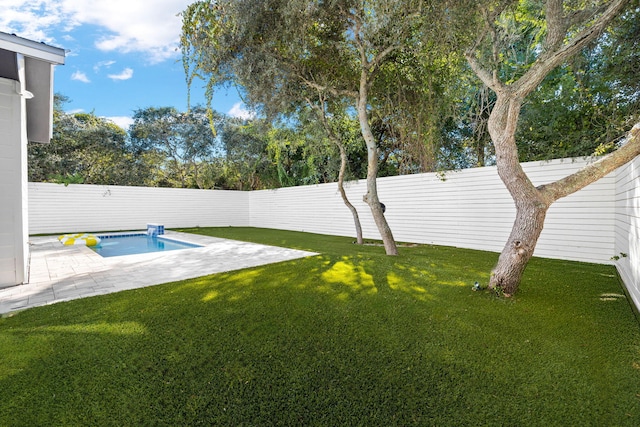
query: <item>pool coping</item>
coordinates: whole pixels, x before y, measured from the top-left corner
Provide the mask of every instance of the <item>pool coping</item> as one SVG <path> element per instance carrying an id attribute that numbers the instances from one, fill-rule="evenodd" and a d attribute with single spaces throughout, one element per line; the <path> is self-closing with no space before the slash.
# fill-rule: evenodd
<path id="1" fill-rule="evenodd" d="M 64 246 L 58 241 L 57 236 L 35 236 L 30 238 L 30 257 L 29 280 L 26 284 L 0 289 L 0 314 L 4 315 L 27 308 L 149 286 L 224 272 L 313 256 L 317 253 L 167 230 L 164 236 L 170 239 L 201 245 L 201 247 L 169 251 L 109 257 L 103 257 L 86 246 Z M 101 233 L 112 235 L 119 233 Z M 130 231 L 121 233 L 134 233 Z"/>

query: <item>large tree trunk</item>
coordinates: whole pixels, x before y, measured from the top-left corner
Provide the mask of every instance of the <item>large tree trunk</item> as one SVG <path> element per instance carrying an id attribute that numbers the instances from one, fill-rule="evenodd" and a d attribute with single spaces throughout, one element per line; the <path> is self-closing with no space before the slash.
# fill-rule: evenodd
<path id="1" fill-rule="evenodd" d="M 377 144 L 370 127 L 367 109 L 367 87 L 366 72 L 363 70 L 361 81 L 359 95 L 357 103 L 357 112 L 362 134 L 366 144 L 368 160 L 367 177 L 367 192 L 364 196 L 363 199 L 370 207 L 375 222 L 380 234 L 387 255 L 397 255 L 398 253 L 395 241 L 393 235 L 384 215 L 377 191 L 378 153 Z"/>
<path id="2" fill-rule="evenodd" d="M 338 186 L 342 199 L 344 203 L 351 212 L 354 220 L 356 231 L 356 239 L 357 244 L 362 245 L 363 243 L 363 238 L 362 229 L 358 213 L 356 209 L 350 202 L 346 194 L 344 187 L 344 176 L 346 171 L 347 163 L 347 154 L 345 149 L 343 145 L 336 141 L 340 151 L 341 163 L 338 180 Z"/>
<path id="3" fill-rule="evenodd" d="M 539 203 L 521 203 L 517 208 L 516 218 L 509 238 L 492 273 L 490 281 L 489 288 L 501 293 L 505 296 L 510 296 L 516 292 L 526 267 L 534 252 L 539 237 L 543 229 L 545 217 L 548 207 Z"/>
<path id="4" fill-rule="evenodd" d="M 526 266 L 532 256 L 544 225 L 544 221 L 549 205 L 543 198 L 541 193 L 536 189 L 523 170 L 519 162 L 517 148 L 515 141 L 515 129 L 517 125 L 521 105 L 521 101 L 507 90 L 498 93 L 496 102 L 488 121 L 488 130 L 494 142 L 497 161 L 497 169 L 500 177 L 514 201 L 516 208 L 516 217 L 508 240 L 491 275 L 489 287 L 507 296 L 514 294 L 517 290 Z"/>

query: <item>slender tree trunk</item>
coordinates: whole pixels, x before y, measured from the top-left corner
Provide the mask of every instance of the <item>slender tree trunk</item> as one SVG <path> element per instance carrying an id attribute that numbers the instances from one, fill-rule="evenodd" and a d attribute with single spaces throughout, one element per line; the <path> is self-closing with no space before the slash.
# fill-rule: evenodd
<path id="1" fill-rule="evenodd" d="M 325 108 L 325 100 L 321 92 L 319 92 L 319 106 L 307 99 L 307 102 L 312 109 L 316 111 L 330 140 L 339 148 L 341 162 L 338 179 L 338 188 L 344 203 L 352 214 L 356 230 L 356 243 L 360 245 L 364 244 L 361 224 L 357 210 L 350 202 L 346 194 L 344 187 L 344 179 L 348 162 L 348 158 L 346 150 L 340 139 L 333 131 L 327 120 L 327 116 Z"/>
<path id="2" fill-rule="evenodd" d="M 362 199 L 370 206 L 374 220 L 381 236 L 384 246 L 387 255 L 397 255 L 398 253 L 396 244 L 393 235 L 384 215 L 377 191 L 378 151 L 376 142 L 370 127 L 367 109 L 367 89 L 366 72 L 363 70 L 361 79 L 359 95 L 357 103 L 357 107 L 358 117 L 363 137 L 366 143 L 368 160 L 367 177 L 367 192 Z"/>
<path id="3" fill-rule="evenodd" d="M 344 203 L 351 212 L 353 217 L 356 230 L 356 239 L 357 244 L 362 245 L 363 241 L 362 229 L 358 213 L 356 209 L 350 202 L 346 194 L 344 187 L 344 177 L 348 161 L 347 156 L 346 150 L 342 144 L 336 141 L 340 151 L 341 163 L 338 180 L 338 188 Z"/>

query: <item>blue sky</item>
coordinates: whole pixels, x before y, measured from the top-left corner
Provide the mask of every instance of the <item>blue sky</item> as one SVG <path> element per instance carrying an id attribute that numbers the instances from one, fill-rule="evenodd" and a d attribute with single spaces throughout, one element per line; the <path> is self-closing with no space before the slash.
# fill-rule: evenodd
<path id="1" fill-rule="evenodd" d="M 54 90 L 70 98 L 64 109 L 68 112 L 93 112 L 99 116 L 109 118 L 122 127 L 127 127 L 135 110 L 150 107 L 172 106 L 182 111 L 187 110 L 187 88 L 178 45 L 181 23 L 178 14 L 194 0 L 1 0 L 0 5 L 0 31 L 63 48 L 67 51 L 65 65 L 56 66 L 54 78 Z M 212 106 L 215 110 L 234 116 L 248 117 L 248 113 L 234 89 L 221 89 L 215 96 Z M 203 81 L 195 81 L 191 91 L 191 104 L 204 103 Z"/>

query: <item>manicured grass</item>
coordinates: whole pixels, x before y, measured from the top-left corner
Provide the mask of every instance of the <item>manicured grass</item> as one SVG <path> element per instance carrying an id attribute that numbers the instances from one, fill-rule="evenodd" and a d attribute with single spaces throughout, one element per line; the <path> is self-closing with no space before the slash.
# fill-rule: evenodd
<path id="1" fill-rule="evenodd" d="M 185 231 L 319 251 L 321 256 L 32 309 L 0 320 L 0 425 L 355 425 L 636 426 L 640 424 L 640 328 L 618 282 L 613 267 L 535 258 L 528 268 L 518 296 L 510 301 L 470 290 L 475 281 L 486 282 L 497 254 L 468 250 L 428 246 L 401 248 L 399 257 L 386 257 L 381 247 L 352 245 L 354 239 L 250 228 L 204 228 Z"/>

